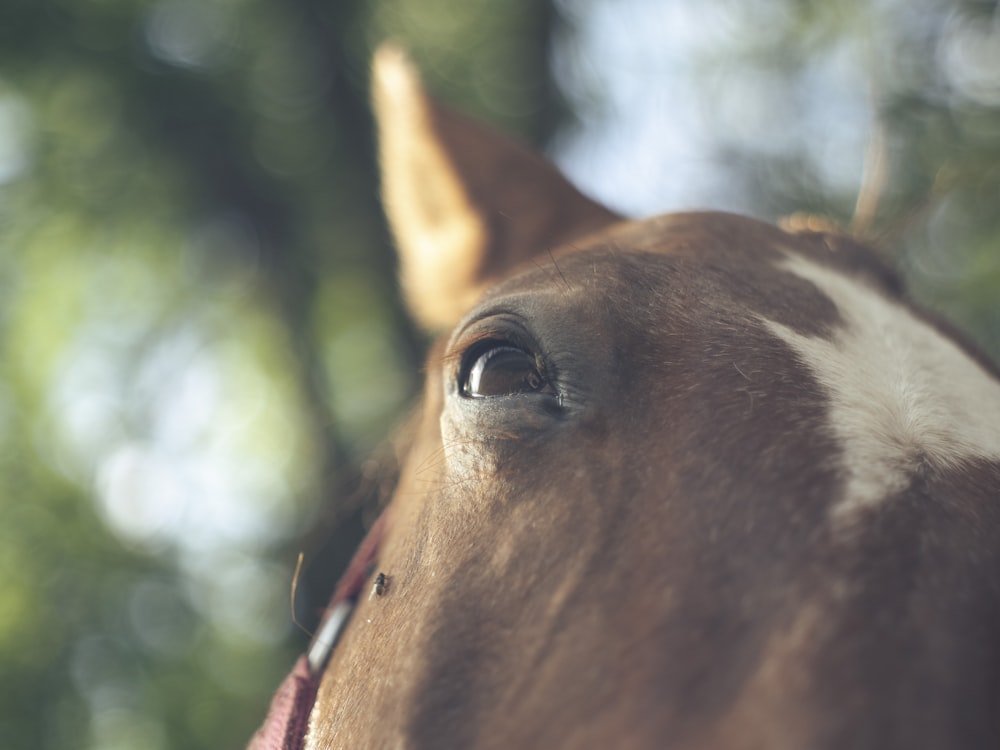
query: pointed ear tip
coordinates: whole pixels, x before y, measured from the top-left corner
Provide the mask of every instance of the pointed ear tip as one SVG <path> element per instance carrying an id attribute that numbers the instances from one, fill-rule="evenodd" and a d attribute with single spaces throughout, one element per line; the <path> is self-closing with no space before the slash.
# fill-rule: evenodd
<path id="1" fill-rule="evenodd" d="M 404 47 L 393 39 L 380 43 L 373 56 L 373 87 L 376 98 L 388 97 L 397 98 L 421 89 L 420 77 Z"/>

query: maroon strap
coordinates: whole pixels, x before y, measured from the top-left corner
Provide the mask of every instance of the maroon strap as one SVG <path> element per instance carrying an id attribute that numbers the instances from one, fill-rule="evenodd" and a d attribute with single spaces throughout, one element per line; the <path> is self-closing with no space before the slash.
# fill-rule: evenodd
<path id="1" fill-rule="evenodd" d="M 310 674 L 305 656 L 300 656 L 293 670 L 285 679 L 274 696 L 267 716 L 264 723 L 253 736 L 246 750 L 300 750 L 308 727 L 309 715 L 314 704 L 320 676 Z"/>
<path id="2" fill-rule="evenodd" d="M 308 651 L 318 666 L 310 670 L 309 659 L 304 655 L 299 657 L 292 671 L 285 679 L 274 696 L 265 721 L 250 740 L 247 750 L 302 750 L 308 727 L 309 717 L 315 702 L 317 691 L 330 653 L 322 653 L 322 658 L 315 659 L 316 642 L 315 638 Z M 340 580 L 324 616 L 324 624 L 339 603 L 356 599 L 370 573 L 369 568 L 376 558 L 388 515 L 384 512 L 369 531 Z M 316 633 L 321 633 L 324 629 L 322 623 Z"/>
<path id="3" fill-rule="evenodd" d="M 387 509 L 379 517 L 364 538 L 338 583 L 331 600 L 326 609 L 327 615 L 340 602 L 357 596 L 363 587 L 371 572 L 370 568 L 375 561 L 377 557 L 389 514 Z"/>

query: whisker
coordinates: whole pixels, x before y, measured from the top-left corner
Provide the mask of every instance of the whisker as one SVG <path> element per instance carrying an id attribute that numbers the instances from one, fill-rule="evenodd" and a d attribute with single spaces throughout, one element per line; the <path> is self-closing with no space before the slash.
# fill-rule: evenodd
<path id="1" fill-rule="evenodd" d="M 291 584 L 290 597 L 290 608 L 291 618 L 294 624 L 307 635 L 311 638 L 314 638 L 314 633 L 301 624 L 297 618 L 295 609 L 297 586 L 303 563 L 304 554 L 301 550 L 298 554 L 296 566 Z"/>
<path id="2" fill-rule="evenodd" d="M 563 283 L 568 291 L 572 288 L 568 281 L 561 270 L 550 248 L 549 250 L 548 248 L 547 253 L 555 269 L 562 280 Z"/>

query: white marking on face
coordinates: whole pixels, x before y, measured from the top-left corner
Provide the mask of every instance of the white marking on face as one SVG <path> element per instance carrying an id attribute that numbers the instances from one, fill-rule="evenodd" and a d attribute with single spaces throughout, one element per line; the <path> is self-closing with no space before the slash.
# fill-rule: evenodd
<path id="1" fill-rule="evenodd" d="M 923 461 L 938 468 L 951 468 L 975 458 L 1000 460 L 1000 383 L 955 344 L 898 303 L 891 301 L 863 282 L 796 255 L 788 255 L 777 267 L 812 282 L 837 305 L 843 323 L 830 338 L 806 336 L 771 320 L 763 322 L 801 357 L 831 398 L 831 426 L 844 451 L 843 462 L 848 477 L 845 497 L 833 510 L 837 517 L 870 507 L 906 486 L 913 471 Z"/>

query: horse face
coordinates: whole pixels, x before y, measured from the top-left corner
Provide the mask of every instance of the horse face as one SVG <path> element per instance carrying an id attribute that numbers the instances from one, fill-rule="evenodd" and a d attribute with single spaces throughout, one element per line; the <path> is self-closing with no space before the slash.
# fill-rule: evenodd
<path id="1" fill-rule="evenodd" d="M 414 72 L 396 50 L 384 49 L 376 60 L 376 104 L 380 121 L 386 202 L 401 251 L 403 286 L 418 320 L 443 332 L 429 355 L 422 408 L 413 423 L 398 488 L 385 516 L 369 597 L 363 595 L 323 674 L 306 741 L 308 747 L 560 747 L 711 748 L 972 747 L 998 743 L 998 492 L 1000 472 L 1000 384 L 988 363 L 900 299 L 899 284 L 868 249 L 834 233 L 790 233 L 743 217 L 703 212 L 628 223 L 582 196 L 537 157 L 427 100 Z"/>

